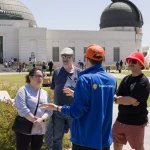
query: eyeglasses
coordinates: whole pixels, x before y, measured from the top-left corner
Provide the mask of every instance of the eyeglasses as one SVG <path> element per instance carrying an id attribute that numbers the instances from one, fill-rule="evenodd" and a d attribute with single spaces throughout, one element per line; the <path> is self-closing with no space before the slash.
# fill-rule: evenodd
<path id="1" fill-rule="evenodd" d="M 61 57 L 64 59 L 69 59 L 73 56 L 62 55 Z"/>
<path id="2" fill-rule="evenodd" d="M 43 76 L 41 75 L 35 75 L 37 74 L 33 75 L 34 76 L 37 78 L 43 78 Z"/>
<path id="3" fill-rule="evenodd" d="M 129 59 L 128 62 L 129 65 L 130 63 L 133 64 L 137 64 L 138 61 L 135 59 Z"/>

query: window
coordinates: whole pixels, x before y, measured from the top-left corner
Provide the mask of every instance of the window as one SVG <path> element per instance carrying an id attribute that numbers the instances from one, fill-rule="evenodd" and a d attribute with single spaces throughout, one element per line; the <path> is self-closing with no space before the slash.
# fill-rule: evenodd
<path id="1" fill-rule="evenodd" d="M 52 48 L 53 56 L 53 61 L 55 62 L 59 62 L 59 47 L 54 47 Z"/>
<path id="2" fill-rule="evenodd" d="M 87 48 L 88 47 L 84 47 L 84 49 L 83 53 L 84 59 L 83 59 L 85 63 L 85 57 L 86 59 L 85 55 Z"/>
<path id="3" fill-rule="evenodd" d="M 119 47 L 114 47 L 114 62 L 116 62 L 120 60 L 120 51 Z"/>
<path id="4" fill-rule="evenodd" d="M 75 61 L 75 47 L 69 47 L 73 50 L 74 54 L 74 63 Z"/>

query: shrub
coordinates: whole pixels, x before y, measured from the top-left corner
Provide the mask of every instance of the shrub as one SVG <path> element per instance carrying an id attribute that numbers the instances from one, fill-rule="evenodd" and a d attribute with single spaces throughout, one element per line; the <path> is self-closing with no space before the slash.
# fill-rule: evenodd
<path id="1" fill-rule="evenodd" d="M 1 115 L 0 120 L 0 146 L 1 150 L 10 150 L 15 149 L 15 138 L 13 130 L 12 132 L 12 127 L 14 120 L 15 116 L 17 112 L 15 109 L 10 103 L 0 102 L 0 117 Z"/>
<path id="2" fill-rule="evenodd" d="M 147 70 L 149 70 L 149 66 L 148 65 L 144 68 Z"/>

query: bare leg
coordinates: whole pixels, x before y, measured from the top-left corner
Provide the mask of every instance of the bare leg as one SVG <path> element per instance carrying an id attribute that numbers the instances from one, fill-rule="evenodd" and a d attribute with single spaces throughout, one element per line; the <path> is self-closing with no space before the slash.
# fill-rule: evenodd
<path id="1" fill-rule="evenodd" d="M 114 143 L 114 150 L 123 150 L 122 147 L 123 149 L 123 144 Z M 141 150 L 141 149 L 140 148 L 140 150 Z"/>
<path id="2" fill-rule="evenodd" d="M 141 148 L 135 150 L 146 150 L 144 148 L 144 144 Z"/>

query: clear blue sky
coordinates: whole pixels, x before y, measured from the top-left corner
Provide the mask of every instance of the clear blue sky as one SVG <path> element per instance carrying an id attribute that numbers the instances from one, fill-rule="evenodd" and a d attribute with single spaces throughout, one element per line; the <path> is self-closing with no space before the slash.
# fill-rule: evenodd
<path id="1" fill-rule="evenodd" d="M 111 2 L 111 0 L 19 0 L 22 2 L 28 7 L 33 14 L 36 20 L 38 27 L 45 27 L 49 29 L 53 29 L 82 30 L 99 30 L 100 17 L 103 11 Z M 143 46 L 150 46 L 150 41 L 149 37 L 150 33 L 150 21 L 149 17 L 150 11 L 148 0 L 130 0 L 138 7 L 142 14 L 144 19 L 143 32 Z"/>

